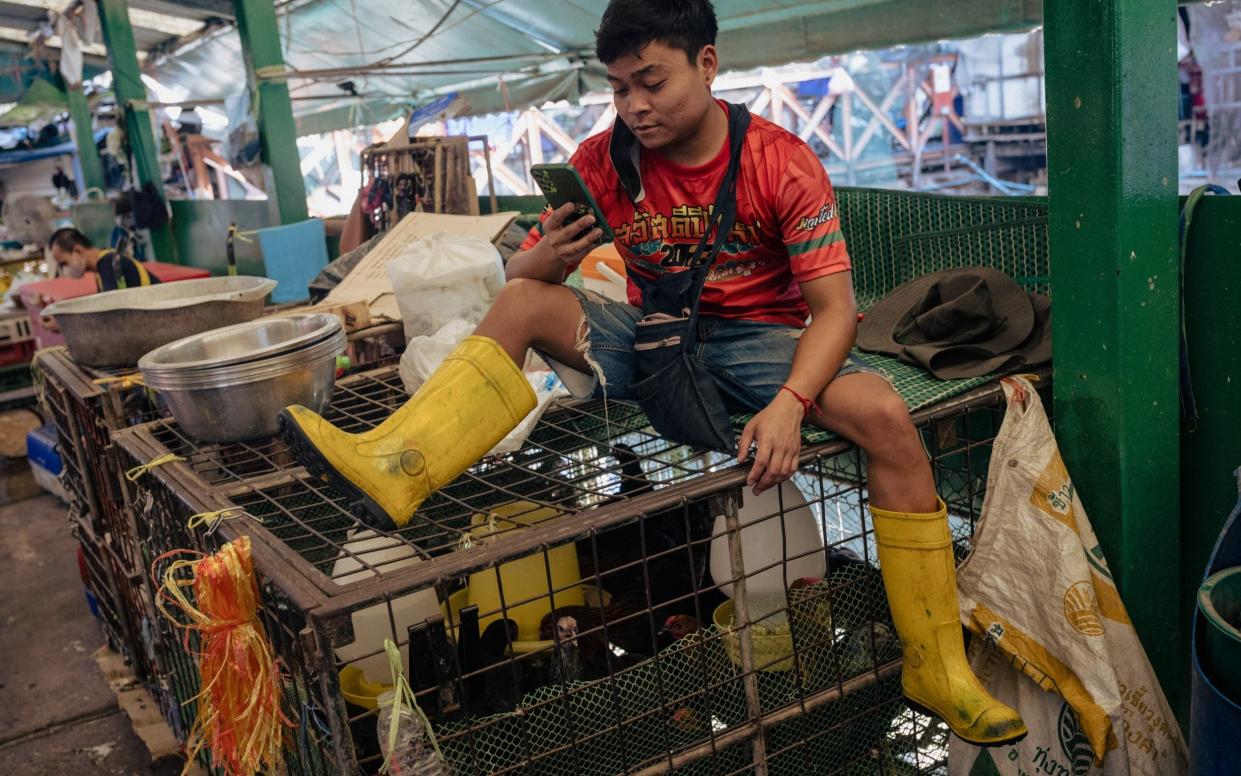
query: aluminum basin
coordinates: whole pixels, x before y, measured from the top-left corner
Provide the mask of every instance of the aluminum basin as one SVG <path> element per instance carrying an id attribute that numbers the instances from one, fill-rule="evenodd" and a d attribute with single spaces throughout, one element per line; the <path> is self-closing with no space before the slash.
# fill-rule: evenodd
<path id="1" fill-rule="evenodd" d="M 167 343 L 201 332 L 255 319 L 261 316 L 266 298 L 277 282 L 266 278 L 240 276 L 189 280 L 101 293 L 58 302 L 43 309 L 43 315 L 53 317 L 73 358 L 81 364 L 94 367 L 129 366 L 136 364 L 142 355 Z"/>
<path id="2" fill-rule="evenodd" d="M 330 338 L 343 328 L 335 315 L 320 313 L 303 314 L 265 318 L 209 331 L 169 343 L 142 356 L 138 366 L 147 374 L 183 374 L 246 364 L 268 359 L 314 345 Z"/>
<path id="3" fill-rule="evenodd" d="M 334 385 L 337 357 L 344 349 L 343 344 L 314 359 L 292 364 L 276 373 L 246 381 L 236 380 L 223 385 L 189 388 L 159 388 L 159 394 L 182 429 L 191 436 L 206 442 L 236 442 L 276 435 L 278 411 L 289 405 L 300 404 L 319 412 L 326 410 Z"/>

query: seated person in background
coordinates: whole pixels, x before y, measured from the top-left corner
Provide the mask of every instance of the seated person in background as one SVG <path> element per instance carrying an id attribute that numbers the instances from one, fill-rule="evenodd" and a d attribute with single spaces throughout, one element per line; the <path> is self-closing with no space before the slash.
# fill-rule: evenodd
<path id="1" fill-rule="evenodd" d="M 141 262 L 129 256 L 121 254 L 111 248 L 97 249 L 84 234 L 72 227 L 58 229 L 49 240 L 50 255 L 62 275 L 73 278 L 80 278 L 88 271 L 96 271 L 98 291 L 106 291 L 152 285 L 161 282 L 148 272 Z"/>

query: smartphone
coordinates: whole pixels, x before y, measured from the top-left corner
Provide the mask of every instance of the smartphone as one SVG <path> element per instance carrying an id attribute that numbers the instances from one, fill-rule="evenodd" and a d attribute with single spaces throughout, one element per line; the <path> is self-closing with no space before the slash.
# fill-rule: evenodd
<path id="1" fill-rule="evenodd" d="M 552 208 L 556 209 L 568 203 L 575 204 L 575 211 L 569 215 L 565 222 L 567 224 L 592 213 L 595 218 L 595 226 L 602 231 L 601 243 L 613 242 L 614 236 L 600 208 L 575 167 L 571 164 L 538 164 L 532 166 L 530 171 L 533 179 L 542 191 Z"/>

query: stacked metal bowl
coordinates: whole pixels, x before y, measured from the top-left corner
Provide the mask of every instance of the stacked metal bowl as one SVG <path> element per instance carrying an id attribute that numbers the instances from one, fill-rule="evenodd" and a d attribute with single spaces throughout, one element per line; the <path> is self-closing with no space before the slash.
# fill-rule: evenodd
<path id="1" fill-rule="evenodd" d="M 145 354 L 138 362 L 147 387 L 157 390 L 184 431 L 197 439 L 210 442 L 242 441 L 276 434 L 279 409 L 298 403 L 320 412 L 326 408 L 334 386 L 336 357 L 345 351 L 346 337 L 341 321 L 332 314 L 312 313 L 268 318 L 212 330 L 169 343 Z"/>

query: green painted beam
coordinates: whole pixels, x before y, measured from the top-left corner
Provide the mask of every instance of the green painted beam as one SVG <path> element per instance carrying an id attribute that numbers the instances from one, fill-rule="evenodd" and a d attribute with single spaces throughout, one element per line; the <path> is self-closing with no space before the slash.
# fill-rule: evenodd
<path id="1" fill-rule="evenodd" d="M 94 139 L 93 126 L 90 108 L 80 84 L 71 86 L 67 85 L 67 94 L 81 170 L 83 177 L 83 190 L 91 188 L 104 189 L 104 177 L 102 163 Z"/>
<path id="2" fill-rule="evenodd" d="M 164 195 L 158 154 L 159 148 L 149 112 L 133 106 L 147 101 L 146 89 L 140 78 L 141 72 L 137 58 L 137 51 L 129 18 L 127 0 L 99 0 L 98 7 L 101 25 L 112 69 L 113 87 L 119 105 L 124 107 L 126 134 L 131 147 L 139 184 L 143 186 L 151 182 L 162 199 Z M 149 231 L 155 259 L 166 262 L 175 262 L 177 255 L 170 224 Z"/>
<path id="3" fill-rule="evenodd" d="M 1178 660 L 1180 501 L 1178 368 L 1177 147 L 1176 0 L 1046 0 L 1045 21 L 1049 188 L 1049 240 L 1052 275 L 1055 355 L 1054 409 L 1058 441 L 1132 618 L 1165 689 L 1186 685 L 1188 666 Z"/>
<path id="4" fill-rule="evenodd" d="M 258 75 L 265 71 L 284 68 L 273 0 L 233 0 L 250 89 L 252 109 L 256 111 L 264 161 L 270 171 L 268 194 L 276 199 L 281 224 L 288 224 L 308 219 L 305 188 L 296 141 L 297 135 L 287 84 L 282 80 L 264 81 Z"/>

